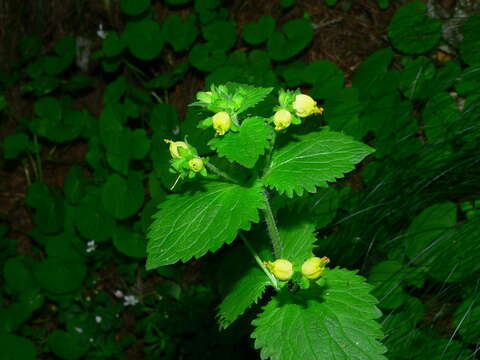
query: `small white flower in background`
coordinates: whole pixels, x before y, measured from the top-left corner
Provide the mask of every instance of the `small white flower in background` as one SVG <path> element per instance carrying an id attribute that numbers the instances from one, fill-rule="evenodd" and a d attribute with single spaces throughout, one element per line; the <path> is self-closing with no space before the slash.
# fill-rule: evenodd
<path id="1" fill-rule="evenodd" d="M 78 333 L 83 333 L 83 329 L 78 327 L 75 327 L 74 330 Z"/>
<path id="2" fill-rule="evenodd" d="M 100 23 L 97 31 L 97 36 L 101 38 L 102 39 L 106 39 L 107 35 L 103 29 L 103 25 L 104 24 Z"/>
<path id="3" fill-rule="evenodd" d="M 134 306 L 139 303 L 139 302 L 138 298 L 133 295 L 128 295 L 124 297 L 124 304 L 122 304 L 126 307 L 127 306 Z"/>
<path id="4" fill-rule="evenodd" d="M 114 296 L 118 298 L 123 298 L 124 296 L 123 292 L 121 290 L 117 290 L 114 292 Z"/>
<path id="5" fill-rule="evenodd" d="M 95 319 L 96 323 L 101 323 L 102 321 L 102 317 L 100 316 L 95 316 Z"/>
<path id="6" fill-rule="evenodd" d="M 94 240 L 90 240 L 92 241 L 88 241 L 87 244 L 86 252 L 89 253 L 93 252 L 96 248 L 96 244 Z"/>
<path id="7" fill-rule="evenodd" d="M 89 342 L 93 343 L 95 341 L 93 340 L 95 339 L 91 338 L 90 337 Z"/>

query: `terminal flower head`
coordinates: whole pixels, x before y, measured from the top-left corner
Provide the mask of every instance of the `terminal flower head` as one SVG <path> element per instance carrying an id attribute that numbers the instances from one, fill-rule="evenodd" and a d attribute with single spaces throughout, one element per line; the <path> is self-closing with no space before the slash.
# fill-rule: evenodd
<path id="1" fill-rule="evenodd" d="M 309 96 L 304 94 L 297 94 L 293 103 L 293 107 L 296 112 L 296 115 L 300 117 L 307 117 L 313 114 L 320 114 L 323 112 L 323 108 L 317 106 L 317 104 L 315 100 Z"/>
<path id="2" fill-rule="evenodd" d="M 269 262 L 268 261 L 267 266 L 270 271 L 278 280 L 287 281 L 292 277 L 294 271 L 293 270 L 293 266 L 291 262 L 285 259 L 278 259 L 273 262 Z"/>
<path id="3" fill-rule="evenodd" d="M 226 112 L 222 111 L 217 113 L 212 117 L 213 127 L 217 133 L 217 134 L 222 135 L 223 135 L 230 129 L 232 125 L 232 121 L 230 115 Z"/>
<path id="4" fill-rule="evenodd" d="M 313 280 L 319 278 L 325 270 L 325 266 L 331 261 L 328 257 L 323 257 L 321 258 L 317 257 L 313 257 L 306 260 L 302 265 L 301 269 L 303 275 L 309 279 Z"/>
<path id="5" fill-rule="evenodd" d="M 289 111 L 284 109 L 280 109 L 274 114 L 273 121 L 275 126 L 275 130 L 279 131 L 287 128 L 291 125 L 292 121 L 292 115 Z"/>

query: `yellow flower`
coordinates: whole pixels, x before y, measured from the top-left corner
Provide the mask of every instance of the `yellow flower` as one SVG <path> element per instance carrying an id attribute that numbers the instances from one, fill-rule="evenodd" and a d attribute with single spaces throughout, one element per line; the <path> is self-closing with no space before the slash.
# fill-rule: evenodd
<path id="1" fill-rule="evenodd" d="M 199 157 L 194 157 L 193 159 L 189 160 L 188 165 L 191 170 L 195 172 L 199 172 L 204 168 L 204 164 L 203 160 Z"/>
<path id="2" fill-rule="evenodd" d="M 291 125 L 292 119 L 292 115 L 288 110 L 282 109 L 277 111 L 274 115 L 273 121 L 275 125 L 275 130 L 279 131 L 287 128 Z"/>
<path id="3" fill-rule="evenodd" d="M 227 112 L 217 112 L 212 118 L 213 123 L 213 127 L 219 135 L 223 135 L 231 128 L 232 122 L 231 118 Z"/>
<path id="4" fill-rule="evenodd" d="M 312 257 L 303 263 L 301 268 L 303 275 L 309 279 L 316 279 L 321 276 L 324 271 L 325 267 L 325 265 L 329 263 L 330 259 L 327 257 L 321 257 L 323 258 L 316 257 Z"/>
<path id="5" fill-rule="evenodd" d="M 293 107 L 296 111 L 296 115 L 300 117 L 307 117 L 313 114 L 318 114 L 323 112 L 323 108 L 318 108 L 315 100 L 309 96 L 304 94 L 299 94 L 298 96 L 297 94 L 293 103 Z"/>
<path id="6" fill-rule="evenodd" d="M 169 149 L 170 152 L 172 157 L 175 158 L 180 158 L 182 157 L 179 153 L 178 149 L 180 148 L 189 149 L 187 144 L 185 142 L 181 141 L 173 142 L 173 141 L 168 139 L 164 139 L 165 142 L 169 144 L 170 144 Z"/>
<path id="7" fill-rule="evenodd" d="M 292 277 L 293 273 L 293 266 L 291 262 L 287 260 L 283 259 L 278 259 L 273 262 L 269 262 L 268 261 L 267 266 L 271 273 L 278 279 L 283 281 L 287 281 L 288 280 Z"/>

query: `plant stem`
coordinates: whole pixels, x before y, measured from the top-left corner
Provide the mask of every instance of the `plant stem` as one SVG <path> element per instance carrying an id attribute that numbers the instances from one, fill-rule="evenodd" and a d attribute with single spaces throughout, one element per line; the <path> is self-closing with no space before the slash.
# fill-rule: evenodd
<path id="1" fill-rule="evenodd" d="M 257 263 L 264 272 L 268 277 L 273 287 L 277 290 L 279 289 L 277 280 L 269 270 L 267 269 L 257 253 L 256 252 L 243 234 L 240 231 L 239 235 L 247 248 L 254 258 Z"/>
<path id="2" fill-rule="evenodd" d="M 270 236 L 274 255 L 276 259 L 281 258 L 283 251 L 283 245 L 281 239 L 275 220 L 268 198 L 268 194 L 266 190 L 264 191 L 265 207 L 264 211 L 265 215 L 265 219 L 267 224 L 268 232 Z"/>
<path id="3" fill-rule="evenodd" d="M 224 178 L 225 179 L 230 182 L 237 183 L 238 183 L 237 181 L 224 172 L 219 169 L 214 165 L 210 163 L 206 163 L 206 167 L 212 172 L 220 177 Z"/>
<path id="4" fill-rule="evenodd" d="M 265 158 L 265 166 L 263 174 L 265 175 L 268 170 L 270 166 L 271 156 L 273 152 L 275 145 L 276 138 L 276 134 L 274 131 L 273 134 L 271 141 L 271 146 L 268 151 Z"/>

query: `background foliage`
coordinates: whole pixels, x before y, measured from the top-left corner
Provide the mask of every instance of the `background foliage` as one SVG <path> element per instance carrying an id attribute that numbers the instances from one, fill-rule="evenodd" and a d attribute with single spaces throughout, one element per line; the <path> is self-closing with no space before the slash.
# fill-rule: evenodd
<path id="1" fill-rule="evenodd" d="M 388 359 L 474 359 L 480 342 L 479 263 L 480 175 L 479 171 L 480 15 L 463 0 L 448 5 L 417 2 L 330 1 L 314 6 L 308 1 L 273 1 L 262 9 L 245 11 L 239 4 L 214 0 L 178 1 L 124 0 L 104 3 L 103 29 L 50 33 L 40 37 L 31 32 L 20 38 L 3 32 L 5 61 L 0 76 L 0 104 L 3 146 L 0 241 L 2 266 L 0 302 L 0 347 L 6 359 L 211 358 L 258 358 L 257 346 L 265 358 L 282 349 L 282 338 L 274 348 L 262 346 L 263 339 L 279 336 L 275 328 L 257 330 L 251 340 L 252 320 L 256 326 L 272 316 L 289 321 L 298 309 L 262 303 L 263 285 L 260 279 L 252 300 L 258 303 L 230 326 L 249 304 L 221 303 L 222 298 L 233 291 L 246 292 L 241 270 L 229 266 L 234 260 L 247 258 L 235 244 L 201 259 L 145 271 L 146 233 L 158 204 L 169 205 L 165 198 L 175 179 L 168 171 L 169 155 L 163 139 L 185 137 L 203 154 L 210 153 L 205 141 L 213 135 L 195 128 L 201 118 L 196 109 L 187 107 L 196 91 L 211 85 L 233 81 L 267 87 L 302 87 L 326 108 L 322 123 L 364 142 L 377 150 L 344 180 L 309 197 L 301 187 L 283 188 L 279 174 L 268 177 L 269 184 L 294 197 L 289 202 L 274 196 L 272 202 L 285 235 L 302 230 L 315 245 L 313 253 L 330 257 L 333 265 L 357 270 L 368 279 L 383 315 L 381 319 Z M 373 16 L 372 45 L 356 34 Z M 211 160 L 241 177 L 243 170 L 220 157 Z M 345 44 L 329 34 L 352 30 L 352 42 Z M 324 338 L 319 335 L 316 356 L 326 358 Z M 221 331 L 210 309 L 218 307 Z M 330 270 L 329 277 L 342 279 L 341 270 Z M 39 1 L 37 13 L 47 12 L 46 5 Z M 294 163 L 295 170 L 308 169 L 308 165 Z M 172 191 L 182 193 L 182 183 Z M 255 202 L 256 193 L 245 195 Z M 253 161 L 245 155 L 246 167 Z M 78 10 L 91 15 L 93 9 Z M 199 247 L 197 256 L 208 250 Z M 263 306 L 262 316 L 254 317 Z"/>

